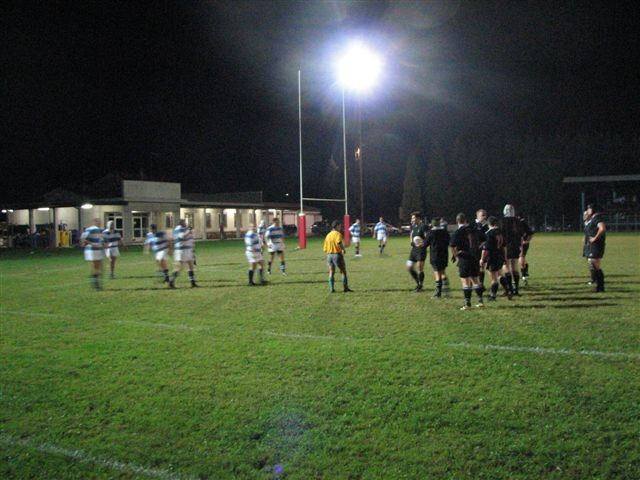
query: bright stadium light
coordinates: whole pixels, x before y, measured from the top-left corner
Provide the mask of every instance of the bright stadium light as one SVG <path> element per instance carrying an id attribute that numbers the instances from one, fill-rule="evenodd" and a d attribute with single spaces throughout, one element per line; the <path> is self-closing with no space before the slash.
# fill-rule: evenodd
<path id="1" fill-rule="evenodd" d="M 89 209 L 93 208 L 93 205 L 89 203 L 86 203 L 80 206 L 82 207 L 80 208 L 85 209 Z"/>
<path id="2" fill-rule="evenodd" d="M 338 80 L 343 89 L 352 90 L 366 90 L 372 87 L 376 82 L 382 70 L 382 63 L 381 58 L 361 43 L 357 42 L 351 44 L 338 62 L 337 68 L 338 74 Z"/>
<path id="3" fill-rule="evenodd" d="M 50 210 L 50 208 L 48 207 L 40 207 L 36 209 L 39 211 L 45 212 Z"/>

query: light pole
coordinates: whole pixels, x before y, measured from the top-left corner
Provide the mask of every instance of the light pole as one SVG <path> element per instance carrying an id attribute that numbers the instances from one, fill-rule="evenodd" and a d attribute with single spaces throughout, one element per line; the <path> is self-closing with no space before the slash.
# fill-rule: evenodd
<path id="1" fill-rule="evenodd" d="M 342 90 L 342 108 L 343 142 L 344 180 L 344 190 L 345 198 L 344 233 L 345 245 L 348 246 L 350 242 L 349 230 L 350 218 L 348 212 L 347 167 L 346 130 L 345 97 L 345 89 L 361 92 L 374 85 L 381 70 L 381 59 L 361 43 L 352 43 L 338 64 L 338 77 Z M 360 161 L 360 203 L 361 217 L 363 214 L 363 183 L 361 149 L 361 134 L 359 134 L 359 144 L 356 155 Z"/>

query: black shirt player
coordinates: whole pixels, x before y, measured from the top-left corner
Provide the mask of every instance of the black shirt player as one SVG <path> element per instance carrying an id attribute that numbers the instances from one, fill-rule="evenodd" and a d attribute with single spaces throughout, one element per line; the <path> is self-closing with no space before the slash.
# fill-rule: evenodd
<path id="1" fill-rule="evenodd" d="M 604 255 L 606 235 L 606 226 L 603 216 L 595 204 L 589 204 L 587 207 L 588 220 L 585 224 L 585 230 L 586 246 L 585 250 L 589 267 L 593 272 L 592 276 L 596 282 L 596 292 L 604 292 L 604 274 L 601 268 L 601 261 Z"/>
<path id="2" fill-rule="evenodd" d="M 428 230 L 422 221 L 420 212 L 413 212 L 411 215 L 411 228 L 410 239 L 411 249 L 409 257 L 406 264 L 408 271 L 416 283 L 415 292 L 419 292 L 423 289 L 424 275 L 424 264 L 426 257 L 426 247 L 424 241 Z M 417 263 L 418 272 L 413 268 Z"/>
<path id="3" fill-rule="evenodd" d="M 450 244 L 452 255 L 452 262 L 458 263 L 459 275 L 461 279 L 465 301 L 465 305 L 460 309 L 465 310 L 471 306 L 471 293 L 474 289 L 478 297 L 478 307 L 483 306 L 482 287 L 479 282 L 480 259 L 478 256 L 479 249 L 481 244 L 479 231 L 467 223 L 464 213 L 459 213 L 456 217 L 458 228 L 451 237 Z"/>
<path id="4" fill-rule="evenodd" d="M 501 229 L 504 236 L 506 251 L 506 257 L 505 261 L 506 271 L 506 279 L 513 294 L 519 295 L 519 283 L 520 275 L 518 267 L 518 260 L 520 256 L 522 242 L 524 234 L 524 226 L 521 220 L 515 216 L 515 209 L 513 205 L 507 204 L 503 210 L 504 217 L 502 221 Z"/>
<path id="5" fill-rule="evenodd" d="M 504 287 L 506 296 L 511 299 L 511 292 L 505 277 L 500 274 L 505 261 L 506 249 L 502 233 L 497 223 L 497 219 L 493 216 L 488 218 L 488 224 L 489 228 L 486 233 L 486 240 L 483 245 L 482 250 L 481 264 L 485 266 L 489 270 L 491 281 L 491 287 L 490 300 L 496 300 L 497 292 L 500 284 Z"/>
<path id="6" fill-rule="evenodd" d="M 425 247 L 430 247 L 430 263 L 434 271 L 436 289 L 434 297 L 439 299 L 442 295 L 443 279 L 445 271 L 448 265 L 448 249 L 450 240 L 450 236 L 446 227 L 441 225 L 438 219 L 432 219 L 431 229 L 427 233 L 425 243 Z"/>

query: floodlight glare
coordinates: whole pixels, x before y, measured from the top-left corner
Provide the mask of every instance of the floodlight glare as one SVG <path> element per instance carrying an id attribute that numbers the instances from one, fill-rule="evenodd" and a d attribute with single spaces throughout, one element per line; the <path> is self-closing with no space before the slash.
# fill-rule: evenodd
<path id="1" fill-rule="evenodd" d="M 80 208 L 85 209 L 89 209 L 93 208 L 93 205 L 89 203 L 86 203 L 80 206 L 82 207 Z"/>
<path id="2" fill-rule="evenodd" d="M 42 211 L 43 212 L 48 211 L 51 209 L 48 207 L 41 207 L 37 208 L 38 211 Z"/>
<path id="3" fill-rule="evenodd" d="M 343 88 L 355 90 L 365 90 L 374 85 L 381 71 L 382 67 L 381 59 L 365 46 L 360 43 L 353 43 L 347 50 L 345 54 L 338 63 L 338 79 Z"/>

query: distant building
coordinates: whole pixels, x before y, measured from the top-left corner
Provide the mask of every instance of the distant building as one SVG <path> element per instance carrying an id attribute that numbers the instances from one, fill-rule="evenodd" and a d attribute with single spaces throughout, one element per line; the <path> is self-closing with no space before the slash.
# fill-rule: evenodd
<path id="1" fill-rule="evenodd" d="M 182 194 L 180 183 L 128 180 L 112 180 L 111 185 L 101 189 L 94 189 L 95 196 L 83 196 L 67 190 L 57 189 L 44 195 L 41 203 L 27 205 L 8 205 L 2 207 L 6 212 L 8 226 L 29 227 L 30 232 L 48 232 L 50 239 L 47 244 L 51 246 L 65 246 L 72 243 L 93 218 L 99 218 L 104 226 L 108 220 L 113 220 L 115 228 L 121 233 L 125 244 L 142 243 L 152 224 L 157 224 L 159 229 L 172 229 L 180 218 L 184 218 L 193 229 L 195 238 L 199 240 L 220 238 L 222 232 L 228 238 L 241 238 L 248 229 L 249 223 L 257 223 L 264 219 L 267 224 L 276 216 L 280 218 L 283 225 L 296 225 L 299 211 L 299 204 L 263 201 L 262 192 L 240 192 L 224 194 Z M 318 209 L 304 206 L 308 234 L 313 223 L 323 219 Z M 77 233 L 72 238 L 71 232 Z"/>

